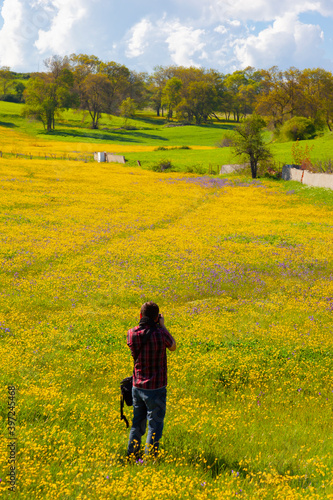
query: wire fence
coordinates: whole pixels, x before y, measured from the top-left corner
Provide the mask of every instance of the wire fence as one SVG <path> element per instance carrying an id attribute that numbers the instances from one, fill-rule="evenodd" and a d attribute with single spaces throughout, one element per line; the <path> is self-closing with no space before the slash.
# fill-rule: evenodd
<path id="1" fill-rule="evenodd" d="M 20 158 L 34 160 L 32 159 L 57 160 L 82 161 L 86 163 L 94 161 L 94 153 L 84 153 L 64 154 L 46 153 L 35 155 L 31 153 L 6 152 L 0 151 L 0 158 Z"/>

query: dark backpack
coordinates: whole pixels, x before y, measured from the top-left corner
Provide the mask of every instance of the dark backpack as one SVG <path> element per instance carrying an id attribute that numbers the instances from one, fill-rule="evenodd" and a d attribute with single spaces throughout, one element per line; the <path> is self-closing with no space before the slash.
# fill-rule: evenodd
<path id="1" fill-rule="evenodd" d="M 120 419 L 125 421 L 127 429 L 130 426 L 127 419 L 123 412 L 124 401 L 128 407 L 133 405 L 132 393 L 133 381 L 133 375 L 123 379 L 120 384 L 121 395 L 120 398 Z M 154 329 L 150 328 L 147 333 L 143 341 L 137 356 L 134 361 L 134 365 L 137 360 L 143 348 L 147 343 Z"/>
<path id="2" fill-rule="evenodd" d="M 132 395 L 133 377 L 134 376 L 130 376 L 123 379 L 120 384 L 121 395 L 120 398 L 120 418 L 125 421 L 127 429 L 129 426 L 129 424 L 127 419 L 123 412 L 124 405 L 124 401 L 128 407 L 133 405 Z"/>

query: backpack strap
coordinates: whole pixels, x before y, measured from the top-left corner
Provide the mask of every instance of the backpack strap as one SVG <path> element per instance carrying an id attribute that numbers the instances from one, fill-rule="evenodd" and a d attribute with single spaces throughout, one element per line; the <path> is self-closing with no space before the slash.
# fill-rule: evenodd
<path id="1" fill-rule="evenodd" d="M 120 413 L 121 417 L 120 419 L 125 421 L 127 429 L 129 426 L 129 424 L 127 419 L 123 412 L 124 404 L 124 398 L 121 394 L 120 399 Z"/>

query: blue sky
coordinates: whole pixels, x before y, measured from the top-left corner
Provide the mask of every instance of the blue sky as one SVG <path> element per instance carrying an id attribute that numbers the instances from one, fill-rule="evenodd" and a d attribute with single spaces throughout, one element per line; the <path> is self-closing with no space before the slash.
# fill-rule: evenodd
<path id="1" fill-rule="evenodd" d="M 0 66 L 8 66 L 15 71 L 35 71 L 44 69 L 43 61 L 53 55 L 69 55 L 73 53 L 93 54 L 105 61 L 114 61 L 124 64 L 134 70 L 152 72 L 156 65 L 167 65 L 199 66 L 216 69 L 224 73 L 251 66 L 258 68 L 267 68 L 277 65 L 281 70 L 294 66 L 300 69 L 318 67 L 333 71 L 333 0 L 162 0 L 69 0 L 0 0 Z"/>

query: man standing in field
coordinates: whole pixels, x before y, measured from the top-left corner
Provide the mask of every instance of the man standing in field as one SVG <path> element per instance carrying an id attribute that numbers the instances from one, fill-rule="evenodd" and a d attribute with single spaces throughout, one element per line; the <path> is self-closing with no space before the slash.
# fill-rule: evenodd
<path id="1" fill-rule="evenodd" d="M 159 444 L 162 435 L 166 406 L 167 364 L 166 348 L 172 351 L 176 351 L 176 343 L 174 339 L 165 327 L 163 315 L 159 314 L 159 306 L 153 302 L 147 302 L 141 306 L 139 325 L 129 330 L 127 334 L 127 342 L 134 360 L 133 387 L 132 391 L 133 401 L 133 420 L 129 438 L 127 455 L 138 458 L 142 437 L 145 432 L 148 419 L 148 432 L 145 451 L 147 455 L 150 451 L 156 456 L 158 452 Z"/>

